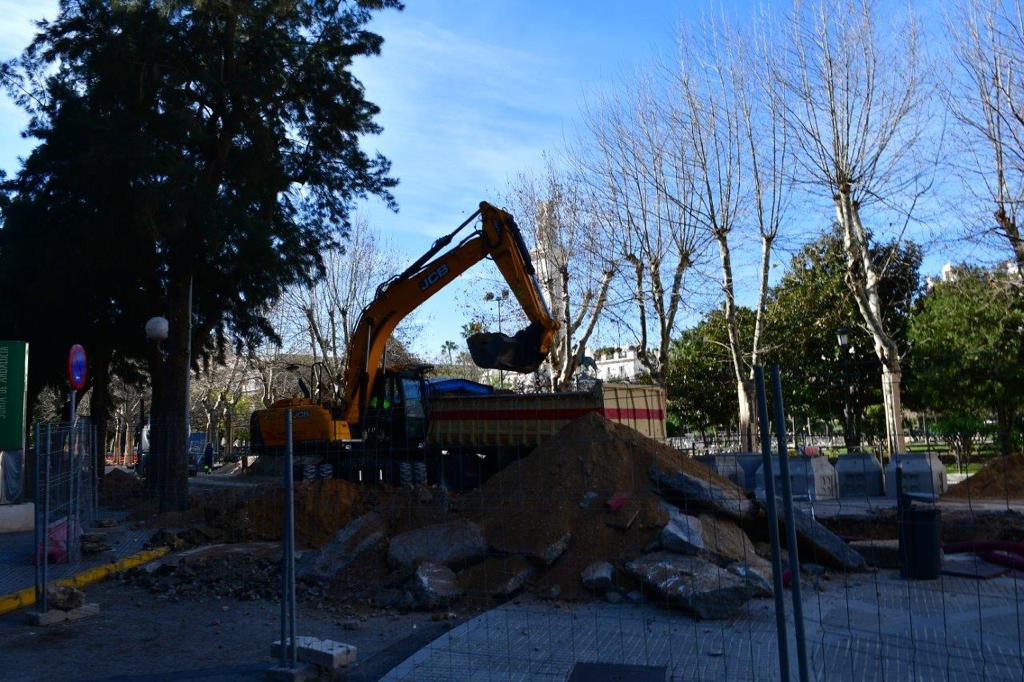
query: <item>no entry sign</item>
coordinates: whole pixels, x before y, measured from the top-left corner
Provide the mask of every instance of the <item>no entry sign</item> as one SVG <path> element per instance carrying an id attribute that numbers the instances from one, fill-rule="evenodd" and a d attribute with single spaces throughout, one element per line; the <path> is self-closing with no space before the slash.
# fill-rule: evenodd
<path id="1" fill-rule="evenodd" d="M 70 385 L 74 390 L 80 390 L 85 386 L 87 375 L 87 359 L 85 349 L 79 344 L 74 344 L 70 349 L 67 362 L 67 378 Z"/>

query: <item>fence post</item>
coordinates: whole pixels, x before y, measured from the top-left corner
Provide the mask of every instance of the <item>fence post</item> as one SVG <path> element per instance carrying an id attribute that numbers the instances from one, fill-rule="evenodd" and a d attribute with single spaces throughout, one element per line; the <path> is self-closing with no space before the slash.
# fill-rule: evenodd
<path id="1" fill-rule="evenodd" d="M 773 398 L 775 411 L 779 461 L 783 498 L 783 504 L 787 537 L 787 545 L 792 581 L 792 595 L 799 674 L 801 682 L 809 682 L 806 655 L 806 647 L 800 581 L 800 565 L 794 516 L 787 447 L 785 416 L 779 367 L 775 364 L 772 368 Z M 774 475 L 770 469 L 766 473 L 766 477 Z"/>
<path id="2" fill-rule="evenodd" d="M 34 429 L 34 493 L 33 497 L 34 509 L 34 541 L 33 545 L 35 576 L 35 596 L 37 604 L 41 604 L 42 599 L 40 586 L 42 578 L 40 556 L 40 550 L 42 543 L 43 524 L 41 520 L 42 507 L 41 492 L 41 456 L 42 449 L 40 424 L 36 422 Z"/>
<path id="3" fill-rule="evenodd" d="M 280 656 L 280 666 L 294 668 L 297 663 L 297 618 L 295 605 L 294 546 L 293 436 L 293 412 L 289 408 L 286 413 L 286 441 L 284 461 L 284 504 L 282 546 L 282 580 Z"/>
<path id="4" fill-rule="evenodd" d="M 772 568 L 773 590 L 777 631 L 777 642 L 780 675 L 782 682 L 789 682 L 789 665 L 788 642 L 785 619 L 785 611 L 778 518 L 771 458 L 771 433 L 769 420 L 763 367 L 757 365 L 754 369 L 763 466 L 765 473 L 765 489 L 769 528 Z"/>
<path id="5" fill-rule="evenodd" d="M 45 475 L 43 486 L 43 515 L 42 520 L 43 550 L 41 563 L 42 567 L 42 584 L 41 611 L 45 613 L 47 609 L 47 593 L 49 538 L 49 497 L 51 462 L 50 452 L 51 448 L 51 426 L 48 422 L 46 426 Z"/>

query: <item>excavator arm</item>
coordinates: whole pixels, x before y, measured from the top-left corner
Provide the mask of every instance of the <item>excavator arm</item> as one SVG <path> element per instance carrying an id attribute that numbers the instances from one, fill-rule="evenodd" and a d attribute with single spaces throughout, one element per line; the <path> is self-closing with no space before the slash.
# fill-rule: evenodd
<path id="1" fill-rule="evenodd" d="M 481 202 L 478 210 L 451 233 L 437 240 L 427 252 L 401 274 L 380 286 L 373 301 L 364 309 L 351 337 L 345 379 L 345 419 L 350 424 L 359 424 L 376 379 L 388 340 L 401 320 L 475 264 L 488 257 L 494 261 L 531 323 L 528 328 L 513 337 L 496 334 L 477 334 L 469 339 L 471 353 L 478 366 L 528 372 L 536 370 L 547 355 L 557 326 L 542 296 L 532 263 L 519 229 L 511 215 L 485 202 Z M 465 227 L 478 217 L 482 218 L 480 228 L 471 232 L 455 246 L 439 255 Z"/>

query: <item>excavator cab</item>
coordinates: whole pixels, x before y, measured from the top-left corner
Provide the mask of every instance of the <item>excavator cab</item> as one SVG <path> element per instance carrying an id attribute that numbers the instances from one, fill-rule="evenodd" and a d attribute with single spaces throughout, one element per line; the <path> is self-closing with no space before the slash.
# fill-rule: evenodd
<path id="1" fill-rule="evenodd" d="M 426 432 L 426 418 L 423 396 L 423 380 L 422 371 L 387 371 L 377 381 L 371 394 L 363 421 L 362 438 L 376 445 L 402 450 L 414 449 L 425 440 Z"/>

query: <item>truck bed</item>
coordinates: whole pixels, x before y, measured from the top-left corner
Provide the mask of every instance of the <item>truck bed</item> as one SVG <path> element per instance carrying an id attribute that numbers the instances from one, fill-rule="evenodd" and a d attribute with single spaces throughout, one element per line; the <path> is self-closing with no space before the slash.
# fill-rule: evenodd
<path id="1" fill-rule="evenodd" d="M 579 392 L 447 397 L 434 398 L 427 401 L 428 423 L 427 443 L 434 446 L 535 447 L 555 433 L 570 421 L 590 412 L 598 412 L 610 420 L 624 424 L 649 437 L 659 440 L 665 440 L 666 394 L 661 387 L 625 384 L 603 383 L 591 391 Z"/>

